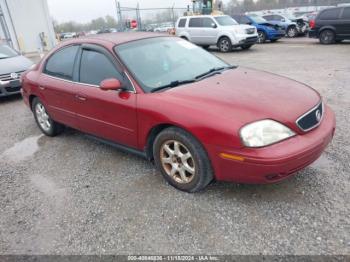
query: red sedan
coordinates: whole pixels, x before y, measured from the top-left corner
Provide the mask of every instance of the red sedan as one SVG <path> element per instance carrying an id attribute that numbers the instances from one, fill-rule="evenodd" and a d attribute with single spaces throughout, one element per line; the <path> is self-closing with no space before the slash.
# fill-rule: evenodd
<path id="1" fill-rule="evenodd" d="M 59 135 L 68 126 L 92 135 L 121 148 L 141 155 L 154 162 L 167 181 L 176 188 L 189 192 L 196 192 L 207 186 L 213 179 L 243 183 L 270 183 L 282 180 L 316 160 L 331 140 L 335 130 L 335 118 L 333 112 L 323 101 L 316 91 L 301 83 L 269 73 L 230 65 L 199 47 L 179 38 L 145 33 L 118 33 L 73 40 L 65 42 L 50 52 L 36 67 L 24 74 L 22 94 L 25 102 L 31 109 L 39 128 L 48 136 Z"/>

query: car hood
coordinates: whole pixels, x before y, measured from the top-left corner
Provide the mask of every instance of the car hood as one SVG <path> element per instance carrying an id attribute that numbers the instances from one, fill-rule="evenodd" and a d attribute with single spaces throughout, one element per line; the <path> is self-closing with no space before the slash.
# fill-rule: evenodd
<path id="1" fill-rule="evenodd" d="M 200 110 L 202 114 L 223 120 L 230 120 L 241 126 L 251 122 L 263 119 L 273 119 L 285 124 L 291 128 L 298 132 L 295 122 L 299 117 L 319 103 L 320 97 L 316 91 L 309 87 L 303 84 L 293 80 L 273 74 L 246 68 L 239 68 L 225 71 L 221 74 L 210 77 L 196 83 L 182 86 L 164 92 L 163 95 L 167 96 L 166 100 L 173 103 L 179 103 L 190 107 L 189 110 Z"/>
<path id="2" fill-rule="evenodd" d="M 30 68 L 33 63 L 30 60 L 23 56 L 15 56 L 17 57 L 13 57 L 4 59 L 0 59 L 0 75 L 5 74 L 24 71 Z"/>

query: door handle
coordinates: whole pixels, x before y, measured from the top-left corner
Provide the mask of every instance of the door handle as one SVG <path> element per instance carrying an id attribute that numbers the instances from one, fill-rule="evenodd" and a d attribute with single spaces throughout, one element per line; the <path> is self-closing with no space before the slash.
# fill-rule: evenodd
<path id="1" fill-rule="evenodd" d="M 88 99 L 86 97 L 79 95 L 74 96 L 79 100 L 81 101 L 85 101 Z"/>
<path id="2" fill-rule="evenodd" d="M 39 86 L 40 91 L 41 90 L 45 90 L 45 87 L 40 85 Z"/>

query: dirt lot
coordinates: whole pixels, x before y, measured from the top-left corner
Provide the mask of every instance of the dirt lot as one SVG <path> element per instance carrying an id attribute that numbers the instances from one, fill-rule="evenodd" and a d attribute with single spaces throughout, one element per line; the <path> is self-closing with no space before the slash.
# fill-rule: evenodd
<path id="1" fill-rule="evenodd" d="M 137 157 L 120 152 L 113 148 L 90 139 L 83 134 L 70 129 L 59 137 L 49 138 L 42 135 L 36 126 L 32 116 L 19 97 L 0 99 L 0 254 L 184 254 L 350 254 L 350 143 L 349 139 L 350 121 L 350 43 L 322 47 L 316 40 L 301 38 L 272 44 L 257 45 L 248 51 L 237 51 L 227 54 L 217 54 L 233 64 L 274 72 L 308 84 L 318 90 L 337 114 L 337 131 L 333 142 L 319 160 L 287 181 L 274 185 L 241 185 L 226 183 L 213 183 L 206 191 L 196 194 L 188 194 L 180 192 L 167 185 L 151 164 Z"/>

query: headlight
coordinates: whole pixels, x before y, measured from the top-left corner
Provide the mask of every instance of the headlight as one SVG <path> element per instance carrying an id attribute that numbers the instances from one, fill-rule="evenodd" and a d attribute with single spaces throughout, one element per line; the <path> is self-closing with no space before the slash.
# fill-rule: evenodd
<path id="1" fill-rule="evenodd" d="M 240 131 L 240 135 L 243 142 L 245 146 L 250 147 L 261 147 L 269 145 L 286 139 L 295 135 L 293 131 L 287 127 L 273 120 L 262 120 L 247 125 L 243 127 Z"/>

